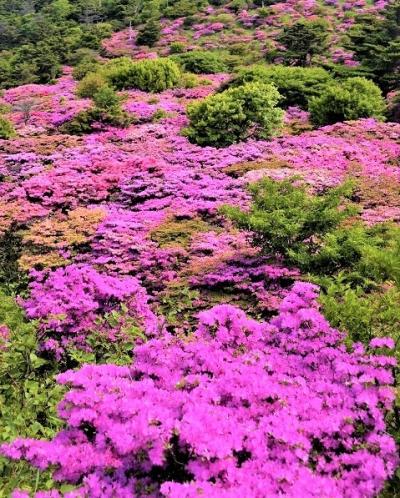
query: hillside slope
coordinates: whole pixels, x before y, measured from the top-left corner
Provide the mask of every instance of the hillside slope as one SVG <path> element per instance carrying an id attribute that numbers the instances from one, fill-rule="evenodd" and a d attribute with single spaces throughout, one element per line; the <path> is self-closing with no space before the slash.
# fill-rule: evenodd
<path id="1" fill-rule="evenodd" d="M 1 496 L 28 497 L 255 497 L 398 497 L 398 446 L 400 431 L 398 379 L 400 287 L 400 123 L 396 122 L 399 66 L 395 60 L 399 31 L 400 3 L 352 1 L 222 2 L 91 2 L 57 1 L 35 2 L 22 10 L 12 2 L 0 2 L 0 15 L 5 32 L 18 21 L 12 44 L 2 39 L 0 144 L 0 379 Z M 39 52 L 28 56 L 40 40 L 56 58 L 45 67 Z M 315 38 L 305 47 L 292 44 L 294 26 Z M 376 52 L 361 43 L 367 25 Z M 54 19 L 53 31 L 48 36 L 36 30 Z M 276 90 L 280 92 L 278 104 L 266 98 Z"/>

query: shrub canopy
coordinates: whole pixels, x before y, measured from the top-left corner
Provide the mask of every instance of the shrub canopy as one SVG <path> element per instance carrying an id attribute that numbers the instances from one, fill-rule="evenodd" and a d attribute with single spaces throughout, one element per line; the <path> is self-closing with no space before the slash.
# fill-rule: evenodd
<path id="1" fill-rule="evenodd" d="M 185 132 L 191 141 L 200 145 L 211 145 L 219 147 L 225 146 L 251 137 L 268 139 L 276 133 L 282 123 L 283 111 L 277 107 L 281 95 L 273 85 L 254 83 L 249 83 L 237 88 L 230 89 L 222 93 L 210 96 L 200 102 L 192 104 L 188 109 L 188 116 L 191 122 Z"/>

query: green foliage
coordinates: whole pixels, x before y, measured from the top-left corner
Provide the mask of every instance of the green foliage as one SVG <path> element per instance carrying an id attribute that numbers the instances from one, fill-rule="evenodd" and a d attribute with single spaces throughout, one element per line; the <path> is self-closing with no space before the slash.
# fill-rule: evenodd
<path id="1" fill-rule="evenodd" d="M 100 73 L 89 73 L 81 80 L 77 87 L 76 93 L 79 97 L 86 98 L 92 98 L 102 87 L 106 86 L 106 80 L 104 76 Z"/>
<path id="2" fill-rule="evenodd" d="M 381 289 L 375 290 L 367 295 L 361 287 L 351 287 L 341 275 L 328 280 L 323 287 L 324 291 L 321 295 L 320 300 L 324 311 L 324 315 L 333 326 L 339 329 L 351 333 L 351 341 L 368 343 L 373 337 L 392 337 L 397 343 L 400 338 L 400 317 L 398 311 L 400 304 L 400 291 L 398 287 L 389 286 L 386 292 Z"/>
<path id="3" fill-rule="evenodd" d="M 366 69 L 374 75 L 374 78 L 384 91 L 387 92 L 400 86 L 400 68 L 399 64 L 400 56 L 400 0 L 393 0 L 395 1 L 388 3 L 382 17 L 371 14 L 364 14 L 357 17 L 356 21 L 348 33 L 348 40 L 347 47 L 354 51 L 358 59 Z"/>
<path id="4" fill-rule="evenodd" d="M 159 41 L 161 34 L 161 27 L 159 19 L 151 18 L 138 32 L 136 40 L 137 45 L 146 45 L 152 48 L 158 40 Z"/>
<path id="5" fill-rule="evenodd" d="M 319 278 L 318 283 L 323 283 L 323 276 L 336 275 L 343 271 L 342 280 L 352 285 L 368 289 L 390 280 L 400 287 L 400 228 L 390 224 L 380 224 L 370 227 L 360 223 L 342 223 L 358 212 L 355 206 L 349 200 L 354 188 L 349 182 L 318 195 L 308 194 L 306 187 L 294 179 L 278 182 L 266 178 L 249 187 L 254 202 L 248 212 L 235 207 L 225 207 L 222 211 L 241 228 L 248 230 L 252 233 L 254 244 L 262 248 L 265 253 L 278 255 L 285 258 L 287 262 Z"/>
<path id="6" fill-rule="evenodd" d="M 267 139 L 274 135 L 281 126 L 283 117 L 283 111 L 277 107 L 280 96 L 275 87 L 271 85 L 255 83 L 249 83 L 245 85 L 230 89 L 222 93 L 210 96 L 199 102 L 190 105 L 187 112 L 191 123 L 185 132 L 191 141 L 200 145 L 209 145 L 221 147 L 252 137 Z"/>
<path id="7" fill-rule="evenodd" d="M 106 65 L 103 70 L 103 74 L 112 86 L 119 90 L 134 88 L 149 92 L 160 92 L 178 85 L 181 77 L 181 72 L 178 65 L 170 59 L 164 58 L 134 62 L 127 58 L 120 58 Z"/>
<path id="8" fill-rule="evenodd" d="M 0 116 L 0 139 L 9 139 L 15 136 L 16 134 L 14 128 L 12 124 L 8 119 L 3 116 Z"/>
<path id="9" fill-rule="evenodd" d="M 56 406 L 62 395 L 62 388 L 56 384 L 54 376 L 57 372 L 57 363 L 39 356 L 35 324 L 26 322 L 25 317 L 12 298 L 5 296 L 0 290 L 0 325 L 7 325 L 10 334 L 5 346 L 0 349 L 0 443 L 10 441 L 18 437 L 52 438 L 62 425 L 56 415 Z M 27 465 L 0 458 L 0 474 L 2 478 L 0 484 L 0 496 L 10 496 L 11 491 L 16 488 L 23 488 L 32 491 L 51 488 L 52 484 L 49 473 L 41 474 Z"/>
<path id="10" fill-rule="evenodd" d="M 95 73 L 99 70 L 100 66 L 99 62 L 94 59 L 88 57 L 80 60 L 74 68 L 73 73 L 72 73 L 75 80 L 82 80 L 86 76 L 91 73 Z"/>
<path id="11" fill-rule="evenodd" d="M 196 13 L 198 9 L 194 1 L 190 0 L 179 0 L 170 5 L 165 9 L 164 14 L 166 17 L 173 18 L 185 17 L 190 16 Z"/>
<path id="12" fill-rule="evenodd" d="M 193 51 L 171 57 L 175 61 L 179 63 L 185 71 L 197 74 L 211 74 L 223 72 L 227 72 L 228 68 L 221 55 L 213 52 Z"/>
<path id="13" fill-rule="evenodd" d="M 200 297 L 199 291 L 191 289 L 185 281 L 174 281 L 167 286 L 166 290 L 161 293 L 159 306 L 160 312 L 165 318 L 167 326 L 172 328 L 172 330 L 176 330 L 177 327 L 181 328 L 185 327 L 187 330 L 194 329 L 196 324 L 195 313 L 198 309 L 196 302 Z"/>
<path id="14" fill-rule="evenodd" d="M 309 109 L 311 113 L 311 118 L 314 124 L 319 125 L 333 124 L 340 121 L 371 117 L 383 120 L 386 109 L 386 105 L 379 87 L 371 81 L 361 77 L 346 79 L 343 83 L 335 83 L 325 88 L 321 95 L 310 100 Z"/>
<path id="15" fill-rule="evenodd" d="M 300 185 L 296 179 L 289 179 L 278 183 L 268 178 L 264 178 L 259 182 L 252 184 L 249 188 L 253 201 L 250 211 L 243 211 L 235 207 L 225 207 L 222 211 L 241 228 L 252 232 L 254 243 L 262 248 L 266 254 L 279 254 L 291 260 L 299 253 L 308 250 L 308 254 L 314 254 L 318 247 L 320 238 L 338 227 L 342 221 L 355 212 L 354 208 L 349 202 L 344 209 L 338 209 L 352 193 L 351 184 L 345 184 L 340 187 L 329 190 L 326 194 L 318 196 L 311 196 L 304 185 Z"/>
<path id="16" fill-rule="evenodd" d="M 62 131 L 72 134 L 81 135 L 86 133 L 90 133 L 93 129 L 94 125 L 99 124 L 120 127 L 126 127 L 132 122 L 132 118 L 121 108 L 121 100 L 114 90 L 105 84 L 99 88 L 93 96 L 94 106 L 78 114 L 69 122 L 62 126 Z"/>
<path id="17" fill-rule="evenodd" d="M 348 66 L 343 64 L 330 62 L 325 62 L 320 65 L 330 73 L 333 78 L 339 80 L 343 80 L 356 77 L 364 77 L 368 79 L 372 79 L 372 73 L 366 68 L 360 65 L 358 66 Z"/>
<path id="18" fill-rule="evenodd" d="M 9 294 L 23 294 L 27 286 L 27 275 L 19 269 L 18 261 L 22 251 L 22 243 L 20 234 L 12 227 L 0 237 L 0 287 Z"/>
<path id="19" fill-rule="evenodd" d="M 250 82 L 271 83 L 275 85 L 282 96 L 281 106 L 286 107 L 296 105 L 306 109 L 308 105 L 308 100 L 312 97 L 319 96 L 323 91 L 327 84 L 332 83 L 332 78 L 328 72 L 321 68 L 314 68 L 292 67 L 277 65 L 270 66 L 260 65 L 256 65 L 249 68 L 244 68 L 228 83 L 227 87 L 236 87 Z"/>
<path id="20" fill-rule="evenodd" d="M 184 43 L 180 42 L 172 42 L 169 47 L 171 56 L 172 55 L 175 54 L 181 54 L 185 52 L 186 50 L 186 46 Z"/>
<path id="21" fill-rule="evenodd" d="M 319 275 L 331 275 L 346 270 L 343 280 L 354 286 L 358 285 L 366 289 L 372 288 L 386 281 L 390 281 L 400 285 L 400 229 L 389 224 L 381 224 L 371 227 L 356 223 L 349 226 L 341 227 L 326 233 L 318 242 L 317 246 L 311 247 L 305 244 L 297 249 L 288 251 L 289 256 L 293 262 L 306 271 Z"/>
<path id="22" fill-rule="evenodd" d="M 318 20 L 300 20 L 289 26 L 285 26 L 282 33 L 277 39 L 287 50 L 279 54 L 283 57 L 288 64 L 294 64 L 302 66 L 306 66 L 311 65 L 315 56 L 324 54 L 328 46 L 329 34 L 329 24 L 321 19 Z"/>

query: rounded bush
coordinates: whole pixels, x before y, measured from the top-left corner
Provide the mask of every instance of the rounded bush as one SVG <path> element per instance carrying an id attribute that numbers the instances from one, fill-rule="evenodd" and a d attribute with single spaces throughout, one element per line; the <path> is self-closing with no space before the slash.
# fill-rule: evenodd
<path id="1" fill-rule="evenodd" d="M 76 93 L 79 97 L 86 98 L 92 98 L 99 90 L 107 85 L 106 80 L 100 73 L 89 73 L 81 80 L 77 87 Z"/>
<path id="2" fill-rule="evenodd" d="M 311 99 L 309 107 L 313 123 L 317 125 L 326 125 L 348 120 L 355 120 L 361 118 L 373 117 L 377 119 L 384 119 L 384 115 L 386 108 L 385 102 L 379 87 L 371 81 L 361 77 L 355 77 L 347 80 L 340 84 L 336 83 L 326 88 L 320 96 Z"/>
<path id="3" fill-rule="evenodd" d="M 312 97 L 320 95 L 327 85 L 332 82 L 332 78 L 328 71 L 321 68 L 315 68 L 291 67 L 279 65 L 270 66 L 258 65 L 243 70 L 232 80 L 228 83 L 228 87 L 237 87 L 249 82 L 270 83 L 274 84 L 282 96 L 281 107 L 287 107 L 296 105 L 306 109 L 308 106 L 308 100 Z"/>
<path id="4" fill-rule="evenodd" d="M 11 138 L 15 135 L 15 131 L 13 126 L 11 122 L 6 118 L 2 116 L 0 116 L 0 139 L 7 139 Z"/>
<path id="5" fill-rule="evenodd" d="M 138 62 L 134 62 L 127 58 L 121 58 L 120 60 L 106 66 L 104 70 L 104 74 L 107 80 L 118 90 L 134 88 L 149 92 L 160 92 L 178 85 L 181 78 L 181 72 L 178 65 L 172 60 L 165 58 L 150 60 L 143 60 Z"/>
<path id="6" fill-rule="evenodd" d="M 276 106 L 280 99 L 280 94 L 274 86 L 260 83 L 250 83 L 240 87 L 230 89 L 222 93 L 210 96 L 199 102 L 195 103 L 188 107 L 188 116 L 190 120 L 190 126 L 184 131 L 189 140 L 200 145 L 207 145 L 222 147 L 251 137 L 268 139 L 280 128 L 284 112 Z"/>
<path id="7" fill-rule="evenodd" d="M 228 71 L 226 63 L 222 60 L 220 55 L 210 52 L 194 51 L 175 56 L 172 58 L 182 66 L 184 70 L 197 74 L 211 74 Z"/>

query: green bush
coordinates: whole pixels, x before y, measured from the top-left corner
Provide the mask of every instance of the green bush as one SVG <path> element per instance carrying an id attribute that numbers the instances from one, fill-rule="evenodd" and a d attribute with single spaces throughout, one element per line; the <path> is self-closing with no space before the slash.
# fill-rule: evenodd
<path id="1" fill-rule="evenodd" d="M 137 45 L 146 45 L 152 48 L 158 40 L 159 41 L 161 34 L 161 29 L 160 20 L 153 18 L 151 18 L 138 32 L 136 40 Z"/>
<path id="2" fill-rule="evenodd" d="M 379 87 L 372 82 L 362 77 L 355 77 L 344 81 L 343 83 L 335 83 L 325 88 L 321 95 L 310 100 L 309 108 L 313 123 L 320 126 L 348 120 L 355 120 L 361 118 L 373 117 L 379 119 L 384 119 L 386 108 L 385 102 Z"/>
<path id="3" fill-rule="evenodd" d="M 368 343 L 374 337 L 392 337 L 397 343 L 400 338 L 400 317 L 398 311 L 400 304 L 400 289 L 390 285 L 385 293 L 380 289 L 367 294 L 361 287 L 353 288 L 340 276 L 328 280 L 320 297 L 320 301 L 323 306 L 324 315 L 333 326 L 349 333 L 352 341 Z"/>
<path id="4" fill-rule="evenodd" d="M 126 127 L 132 122 L 132 118 L 121 108 L 121 100 L 114 90 L 107 86 L 102 86 L 93 96 L 94 106 L 78 114 L 69 122 L 62 126 L 62 130 L 67 133 L 79 135 L 92 132 L 94 124 L 99 124 L 120 127 Z"/>
<path id="5" fill-rule="evenodd" d="M 77 87 L 76 93 L 79 97 L 86 98 L 91 98 L 103 87 L 107 85 L 106 79 L 102 74 L 98 73 L 89 73 L 80 81 Z"/>
<path id="6" fill-rule="evenodd" d="M 46 438 L 52 438 L 62 425 L 56 414 L 56 405 L 61 398 L 63 390 L 55 381 L 58 366 L 56 362 L 45 359 L 39 355 L 35 324 L 27 322 L 22 312 L 11 297 L 4 295 L 0 290 L 0 325 L 7 326 L 9 330 L 9 336 L 4 346 L 0 348 L 0 443 L 9 442 L 18 437 Z M 0 457 L 0 496 L 10 496 L 12 491 L 16 488 L 24 488 L 32 492 L 38 489 L 49 489 L 52 485 L 49 472 L 39 475 L 38 471 L 25 463 L 15 463 L 7 459 Z"/>
<path id="7" fill-rule="evenodd" d="M 73 70 L 72 74 L 75 80 L 81 80 L 90 73 L 94 73 L 98 71 L 101 65 L 94 59 L 89 58 L 85 58 L 78 63 Z"/>
<path id="8" fill-rule="evenodd" d="M 173 18 L 185 17 L 193 15 L 198 11 L 197 7 L 192 0 L 179 0 L 176 2 L 174 4 L 166 8 L 164 13 L 166 17 Z"/>
<path id="9" fill-rule="evenodd" d="M 266 178 L 249 187 L 253 202 L 250 211 L 243 211 L 235 207 L 225 207 L 223 210 L 238 226 L 251 232 L 255 245 L 259 246 L 266 254 L 274 254 L 285 258 L 287 262 L 298 267 L 304 272 L 308 272 L 318 279 L 318 283 L 323 283 L 324 276 L 335 275 L 344 272 L 343 279 L 354 287 L 359 286 L 365 289 L 370 289 L 388 280 L 400 287 L 400 228 L 387 222 L 370 227 L 360 223 L 342 223 L 357 212 L 357 208 L 349 199 L 353 190 L 352 183 L 347 183 L 327 191 L 320 195 L 310 195 L 307 190 L 294 179 L 278 182 Z"/>
<path id="10" fill-rule="evenodd" d="M 211 74 L 228 71 L 228 67 L 221 56 L 213 52 L 193 51 L 171 57 L 175 61 L 179 63 L 185 71 L 191 72 L 197 74 Z"/>
<path id="11" fill-rule="evenodd" d="M 345 209 L 338 209 L 352 193 L 352 186 L 348 184 L 329 190 L 326 194 L 319 196 L 311 196 L 304 185 L 299 185 L 297 179 L 290 179 L 280 182 L 265 178 L 249 187 L 253 202 L 250 211 L 243 211 L 235 207 L 226 207 L 222 210 L 241 228 L 251 231 L 255 245 L 260 246 L 266 254 L 277 254 L 291 260 L 300 252 L 303 253 L 303 246 L 307 247 L 310 254 L 314 254 L 321 237 L 335 229 L 345 219 L 354 212 L 354 208 L 349 202 Z"/>
<path id="12" fill-rule="evenodd" d="M 312 64 L 313 60 L 316 55 L 323 55 L 328 48 L 329 32 L 329 24 L 323 19 L 310 20 L 304 19 L 300 19 L 294 23 L 286 25 L 277 40 L 280 44 L 284 46 L 286 50 L 276 54 L 283 57 L 288 65 L 308 66 Z"/>
<path id="13" fill-rule="evenodd" d="M 16 135 L 15 130 L 11 122 L 6 118 L 2 116 L 0 116 L 0 139 L 9 139 L 15 136 Z"/>
<path id="14" fill-rule="evenodd" d="M 119 90 L 134 88 L 149 92 L 160 92 L 178 85 L 181 78 L 181 72 L 178 65 L 170 59 L 164 58 L 134 62 L 127 58 L 122 58 L 113 61 L 105 66 L 102 72 L 111 85 Z"/>
<path id="15" fill-rule="evenodd" d="M 332 83 L 332 78 L 328 72 L 321 68 L 314 68 L 292 67 L 277 65 L 272 66 L 256 65 L 242 70 L 224 87 L 237 87 L 249 82 L 270 83 L 274 84 L 282 96 L 281 106 L 285 107 L 297 105 L 307 110 L 309 98 L 319 96 L 323 91 L 327 84 Z"/>
<path id="16" fill-rule="evenodd" d="M 185 52 L 186 50 L 186 46 L 184 43 L 180 42 L 172 42 L 169 47 L 170 51 L 170 54 L 181 54 Z"/>
<path id="17" fill-rule="evenodd" d="M 188 116 L 190 120 L 190 125 L 184 132 L 192 142 L 202 145 L 208 145 L 222 147 L 251 137 L 267 139 L 274 135 L 281 126 L 283 117 L 283 111 L 276 107 L 280 97 L 279 93 L 274 86 L 256 83 L 250 83 L 243 86 L 230 89 L 222 93 L 210 96 L 199 102 L 194 103 L 188 107 Z"/>

